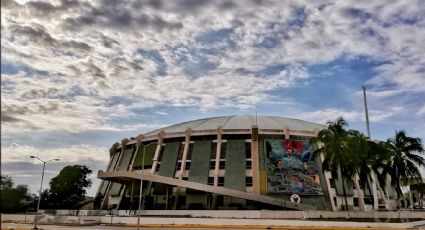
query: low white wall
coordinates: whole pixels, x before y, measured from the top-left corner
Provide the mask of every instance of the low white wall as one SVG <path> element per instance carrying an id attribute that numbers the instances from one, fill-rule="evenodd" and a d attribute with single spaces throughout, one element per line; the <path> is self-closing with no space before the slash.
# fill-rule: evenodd
<path id="1" fill-rule="evenodd" d="M 16 214 L 1 214 L 1 221 L 4 222 L 12 221 L 15 222 L 20 222 L 31 221 L 31 223 L 34 219 L 34 215 Z"/>
<path id="2" fill-rule="evenodd" d="M 141 214 L 143 223 L 150 224 L 176 224 L 183 220 L 190 221 L 185 224 L 191 224 L 191 220 L 199 220 L 199 219 L 216 221 L 217 219 L 224 220 L 234 219 L 239 221 L 247 219 L 255 220 L 259 221 L 267 219 L 267 220 L 314 219 L 318 218 L 331 219 L 344 218 L 348 216 L 351 218 L 373 218 L 375 222 L 389 222 L 389 218 L 400 218 L 404 219 L 413 218 L 425 218 L 425 212 L 395 211 L 350 212 L 314 211 L 272 211 L 268 210 L 248 211 L 224 211 L 216 210 L 212 211 L 206 210 L 142 210 Z M 64 215 L 66 211 L 61 211 L 59 215 L 44 214 L 40 216 L 39 223 L 46 223 L 71 224 L 98 224 L 102 223 L 107 224 L 137 224 L 137 215 L 130 215 L 129 212 L 121 211 L 117 212 L 113 215 L 87 215 L 91 213 L 90 211 L 84 212 L 80 211 L 78 216 L 72 215 Z M 32 222 L 34 219 L 34 215 L 16 214 L 1 214 L 1 218 L 2 222 Z"/>

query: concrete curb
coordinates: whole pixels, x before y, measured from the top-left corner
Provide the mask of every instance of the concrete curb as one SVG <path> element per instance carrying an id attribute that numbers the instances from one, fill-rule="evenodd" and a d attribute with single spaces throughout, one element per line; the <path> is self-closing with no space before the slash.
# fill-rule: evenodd
<path id="1" fill-rule="evenodd" d="M 335 230 L 349 230 L 358 229 L 362 230 L 371 229 L 417 229 L 425 227 L 425 221 L 420 221 L 404 223 L 384 223 L 362 222 L 323 221 L 293 220 L 271 220 L 264 219 L 260 220 L 256 219 L 220 219 L 200 218 L 180 218 L 166 221 L 165 218 L 143 218 L 142 224 L 139 226 L 150 228 L 188 228 L 221 229 L 284 229 L 293 230 L 297 229 L 312 230 L 332 229 Z M 114 223 L 112 224 L 102 224 L 106 226 L 133 227 L 137 227 L 137 224 L 121 223 Z M 84 226 L 86 225 L 72 224 L 57 224 L 61 226 Z M 40 225 L 56 225 L 53 223 L 40 223 Z M 12 229 L 31 229 L 18 227 Z M 157 223 L 161 223 L 160 219 L 162 219 L 162 225 Z M 1 229 L 7 229 L 2 227 Z"/>

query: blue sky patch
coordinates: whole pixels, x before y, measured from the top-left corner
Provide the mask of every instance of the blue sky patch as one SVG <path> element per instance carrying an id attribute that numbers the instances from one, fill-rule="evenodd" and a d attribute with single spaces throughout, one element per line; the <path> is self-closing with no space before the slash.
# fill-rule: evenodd
<path id="1" fill-rule="evenodd" d="M 157 74 L 161 76 L 163 76 L 167 75 L 167 64 L 165 60 L 160 53 L 156 50 L 150 50 L 142 49 L 138 49 L 138 53 L 139 53 L 145 58 L 149 59 L 153 61 L 157 64 Z"/>

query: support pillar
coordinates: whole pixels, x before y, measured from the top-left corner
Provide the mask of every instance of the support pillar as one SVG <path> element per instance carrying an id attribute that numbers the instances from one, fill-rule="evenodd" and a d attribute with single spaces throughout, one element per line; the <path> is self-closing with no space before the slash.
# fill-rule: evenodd
<path id="1" fill-rule="evenodd" d="M 158 143 L 153 160 L 153 162 L 151 170 L 151 174 L 155 174 L 156 168 L 158 164 L 159 156 L 160 152 L 162 148 L 164 136 L 165 136 L 165 132 L 163 131 L 162 131 L 158 133 Z"/>
<path id="2" fill-rule="evenodd" d="M 222 127 L 220 126 L 218 127 L 217 128 L 217 142 L 216 153 L 215 162 L 214 175 L 214 179 L 213 186 L 217 187 L 218 185 L 219 171 L 221 154 L 222 138 Z M 214 208 L 216 207 L 217 195 L 218 194 L 213 194 L 212 199 L 212 207 Z"/>
<path id="3" fill-rule="evenodd" d="M 191 129 L 186 129 L 185 132 L 185 139 L 183 153 L 181 165 L 181 168 L 178 177 L 179 180 L 182 180 L 183 177 L 185 172 L 186 163 L 190 145 L 190 139 Z M 175 201 L 173 207 L 174 210 L 176 210 L 178 205 L 179 197 L 182 192 L 180 187 L 177 187 L 176 190 L 176 196 Z"/>
<path id="4" fill-rule="evenodd" d="M 187 159 L 188 151 L 189 153 L 190 139 L 191 129 L 187 129 L 186 131 L 185 129 L 185 140 L 183 152 L 181 168 L 178 179 L 182 180 L 183 176 L 185 172 L 186 163 Z"/>
<path id="5" fill-rule="evenodd" d="M 153 161 L 152 163 L 151 174 L 155 174 L 156 169 L 158 164 L 159 156 L 160 153 L 163 145 L 164 140 L 164 136 L 166 135 L 164 131 L 162 131 L 158 133 L 158 143 L 156 148 L 154 157 L 152 161 Z M 144 194 L 145 196 L 150 194 L 152 183 L 153 182 L 149 182 L 146 191 Z"/>
<path id="6" fill-rule="evenodd" d="M 259 153 L 259 145 L 258 130 L 258 126 L 256 125 L 252 125 L 251 128 L 251 150 L 252 168 L 253 188 L 253 193 L 258 194 L 260 194 L 260 180 Z"/>
<path id="7" fill-rule="evenodd" d="M 286 127 L 284 129 L 285 140 L 291 139 L 290 138 L 290 136 L 289 129 L 290 128 Z"/>

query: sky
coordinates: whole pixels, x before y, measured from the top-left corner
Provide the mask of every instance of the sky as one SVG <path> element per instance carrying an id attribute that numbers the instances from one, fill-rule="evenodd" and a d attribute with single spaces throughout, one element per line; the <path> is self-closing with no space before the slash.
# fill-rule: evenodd
<path id="1" fill-rule="evenodd" d="M 39 190 L 42 164 L 28 156 L 35 155 L 45 160 L 59 157 L 62 161 L 47 164 L 44 186 L 66 165 L 85 164 L 92 170 L 93 185 L 88 191 L 88 195 L 94 195 L 99 183 L 95 172 L 105 169 L 109 157 L 108 150 L 113 143 L 165 126 L 199 118 L 238 114 L 267 115 L 297 118 L 323 124 L 342 115 L 349 123 L 349 127 L 366 133 L 362 86 L 366 86 L 372 139 L 385 140 L 394 135 L 396 130 L 405 130 L 409 136 L 425 138 L 425 5 L 422 0 L 398 1 L 389 0 L 373 1 L 300 0 L 296 1 L 247 0 L 243 1 L 217 0 L 200 0 L 84 1 L 78 0 L 34 1 L 1 0 L 1 173 L 12 177 L 16 184 L 28 184 L 33 194 Z"/>

